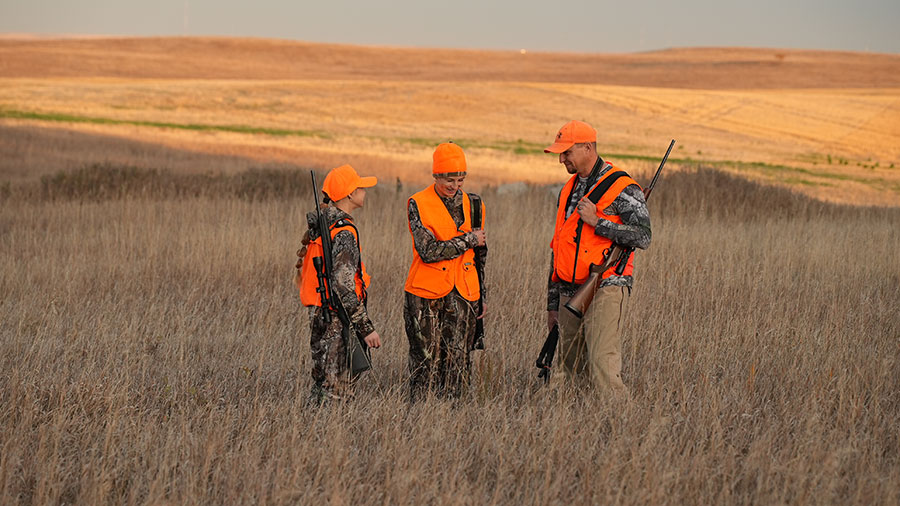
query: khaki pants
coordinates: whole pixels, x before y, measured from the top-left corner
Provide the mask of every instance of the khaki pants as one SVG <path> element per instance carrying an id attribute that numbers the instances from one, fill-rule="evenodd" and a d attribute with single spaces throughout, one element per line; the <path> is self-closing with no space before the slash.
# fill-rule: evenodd
<path id="1" fill-rule="evenodd" d="M 563 306 L 570 297 L 561 297 L 559 315 L 559 367 L 552 377 L 557 375 L 562 382 L 567 378 L 575 379 L 589 374 L 591 383 L 598 389 L 608 391 L 614 394 L 627 396 L 628 392 L 621 378 L 621 369 L 622 365 L 620 332 L 624 316 L 628 288 L 621 286 L 607 286 L 598 290 L 591 305 L 582 319 L 578 318 Z"/>

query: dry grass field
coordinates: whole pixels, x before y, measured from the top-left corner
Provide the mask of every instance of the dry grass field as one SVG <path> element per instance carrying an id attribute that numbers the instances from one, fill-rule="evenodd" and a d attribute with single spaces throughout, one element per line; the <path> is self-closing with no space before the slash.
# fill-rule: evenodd
<path id="1" fill-rule="evenodd" d="M 401 293 L 410 254 L 402 203 L 415 188 L 383 185 L 371 193 L 359 215 L 365 257 L 375 278 L 369 308 L 385 342 L 352 404 L 316 411 L 303 406 L 310 383 L 307 321 L 291 284 L 292 257 L 310 195 L 304 172 L 254 172 L 208 180 L 172 173 L 118 172 L 105 168 L 30 185 L 0 202 L 0 291 L 0 503 L 9 504 L 313 504 L 325 501 L 340 504 L 650 504 L 896 504 L 900 498 L 900 313 L 899 209 L 840 207 L 711 171 L 683 169 L 663 178 L 651 204 L 654 232 L 652 248 L 639 254 L 637 278 L 624 333 L 625 378 L 634 398 L 622 406 L 587 391 L 551 391 L 539 385 L 533 363 L 543 338 L 545 286 L 553 194 L 539 185 L 517 195 L 484 192 L 490 218 L 488 350 L 476 353 L 474 386 L 459 404 L 434 400 L 411 406 L 406 403 L 406 345 L 402 328 Z"/>
<path id="2" fill-rule="evenodd" d="M 827 52 L 724 49 L 675 50 L 631 55 L 577 55 L 366 48 L 233 39 L 0 40 L 0 463 L 1 504 L 900 504 L 900 181 L 900 56 Z M 538 383 L 534 362 L 545 334 L 545 294 L 555 189 L 566 177 L 554 158 L 539 150 L 576 113 L 601 128 L 601 151 L 646 183 L 671 137 L 679 143 L 651 200 L 653 245 L 639 254 L 623 339 L 625 380 L 633 399 L 621 405 L 587 390 L 550 390 Z M 426 183 L 433 144 L 455 138 L 468 149 L 471 181 L 486 200 L 489 240 L 487 350 L 475 354 L 474 384 L 463 401 L 408 404 L 401 293 L 412 252 L 403 210 L 406 198 Z M 306 168 L 328 168 L 347 162 L 381 179 L 358 214 L 364 258 L 374 278 L 369 309 L 385 343 L 351 403 L 320 410 L 306 409 L 310 365 L 308 321 L 290 280 L 302 221 L 312 201 Z"/>

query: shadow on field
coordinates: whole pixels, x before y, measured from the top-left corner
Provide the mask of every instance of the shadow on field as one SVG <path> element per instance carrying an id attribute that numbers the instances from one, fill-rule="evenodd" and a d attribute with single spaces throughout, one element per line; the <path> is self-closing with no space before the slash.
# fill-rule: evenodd
<path id="1" fill-rule="evenodd" d="M 6 184 L 0 188 L 0 197 L 11 198 L 14 194 L 29 200 L 103 201 L 135 198 L 157 200 L 196 198 L 233 198 L 255 201 L 307 198 L 311 196 L 309 169 L 278 167 L 251 168 L 237 172 L 186 173 L 178 171 L 101 163 L 94 163 L 72 170 L 63 170 L 41 177 L 39 183 Z M 665 219 L 688 216 L 742 222 L 780 218 L 803 219 L 845 216 L 849 213 L 878 213 L 880 209 L 823 202 L 786 188 L 764 185 L 709 167 L 700 166 L 666 173 L 661 180 L 651 206 L 653 216 Z M 515 199 L 529 193 L 553 197 L 558 185 L 519 184 L 513 185 L 487 186 L 482 191 L 485 196 Z M 381 181 L 375 191 L 407 192 L 412 187 L 398 182 Z M 317 170 L 320 183 L 325 175 Z M 880 212 L 892 213 L 887 208 Z"/>
<path id="2" fill-rule="evenodd" d="M 95 166 L 124 169 L 130 167 L 164 169 L 178 173 L 193 174 L 214 170 L 218 173 L 235 174 L 255 167 L 276 168 L 297 168 L 287 163 L 272 163 L 233 154 L 220 154 L 163 145 L 158 143 L 99 133 L 84 132 L 63 128 L 53 128 L 45 126 L 11 125 L 0 125 L 0 177 L 15 184 L 36 180 L 40 177 Z"/>
<path id="3" fill-rule="evenodd" d="M 196 198 L 235 198 L 252 201 L 308 197 L 312 194 L 309 170 L 286 170 L 255 168 L 232 174 L 187 174 L 164 170 L 114 166 L 106 164 L 95 164 L 72 171 L 63 171 L 41 178 L 39 187 L 34 185 L 24 185 L 24 192 L 45 201 L 63 200 L 98 201 L 140 198 L 158 200 Z"/>

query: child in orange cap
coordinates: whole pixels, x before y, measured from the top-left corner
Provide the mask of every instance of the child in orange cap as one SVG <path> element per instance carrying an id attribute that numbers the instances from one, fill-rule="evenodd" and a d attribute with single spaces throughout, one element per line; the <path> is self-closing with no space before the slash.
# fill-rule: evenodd
<path id="1" fill-rule="evenodd" d="M 302 303 L 308 307 L 311 334 L 310 339 L 313 385 L 309 400 L 311 405 L 320 405 L 330 400 L 348 398 L 352 379 L 350 372 L 350 339 L 357 340 L 369 348 L 380 348 L 381 341 L 366 311 L 366 296 L 370 278 L 361 259 L 361 251 L 358 232 L 350 213 L 364 205 L 367 189 L 377 183 L 376 177 L 360 177 L 349 164 L 330 170 L 324 181 L 321 213 L 330 231 L 332 276 L 328 280 L 332 298 L 327 307 L 323 307 L 314 258 L 324 256 L 317 214 L 311 211 L 307 216 L 308 229 L 303 240 L 304 247 L 298 253 L 301 259 L 296 266 L 300 273 L 298 283 Z"/>
<path id="2" fill-rule="evenodd" d="M 420 398 L 430 391 L 441 396 L 458 397 L 464 392 L 470 381 L 471 351 L 478 348 L 477 324 L 484 315 L 484 267 L 487 253 L 486 238 L 483 226 L 484 206 L 479 196 L 461 191 L 467 172 L 465 153 L 458 145 L 449 142 L 438 145 L 434 152 L 432 170 L 435 182 L 408 199 L 408 219 L 413 242 L 413 260 L 405 286 L 404 321 L 409 344 L 410 392 L 412 401 Z"/>

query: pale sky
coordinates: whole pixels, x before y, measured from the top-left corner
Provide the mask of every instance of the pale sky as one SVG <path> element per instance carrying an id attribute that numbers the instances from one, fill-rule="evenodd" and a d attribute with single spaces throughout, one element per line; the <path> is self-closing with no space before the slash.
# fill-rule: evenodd
<path id="1" fill-rule="evenodd" d="M 378 1 L 318 0 L 0 0 L 0 33 L 124 35 L 147 36 L 192 35 L 249 36 L 303 41 L 395 46 L 531 50 L 536 51 L 629 52 L 678 47 L 725 46 L 846 50 L 900 53 L 900 0 L 652 0 L 572 0 L 559 2 L 528 0 L 386 0 Z"/>

